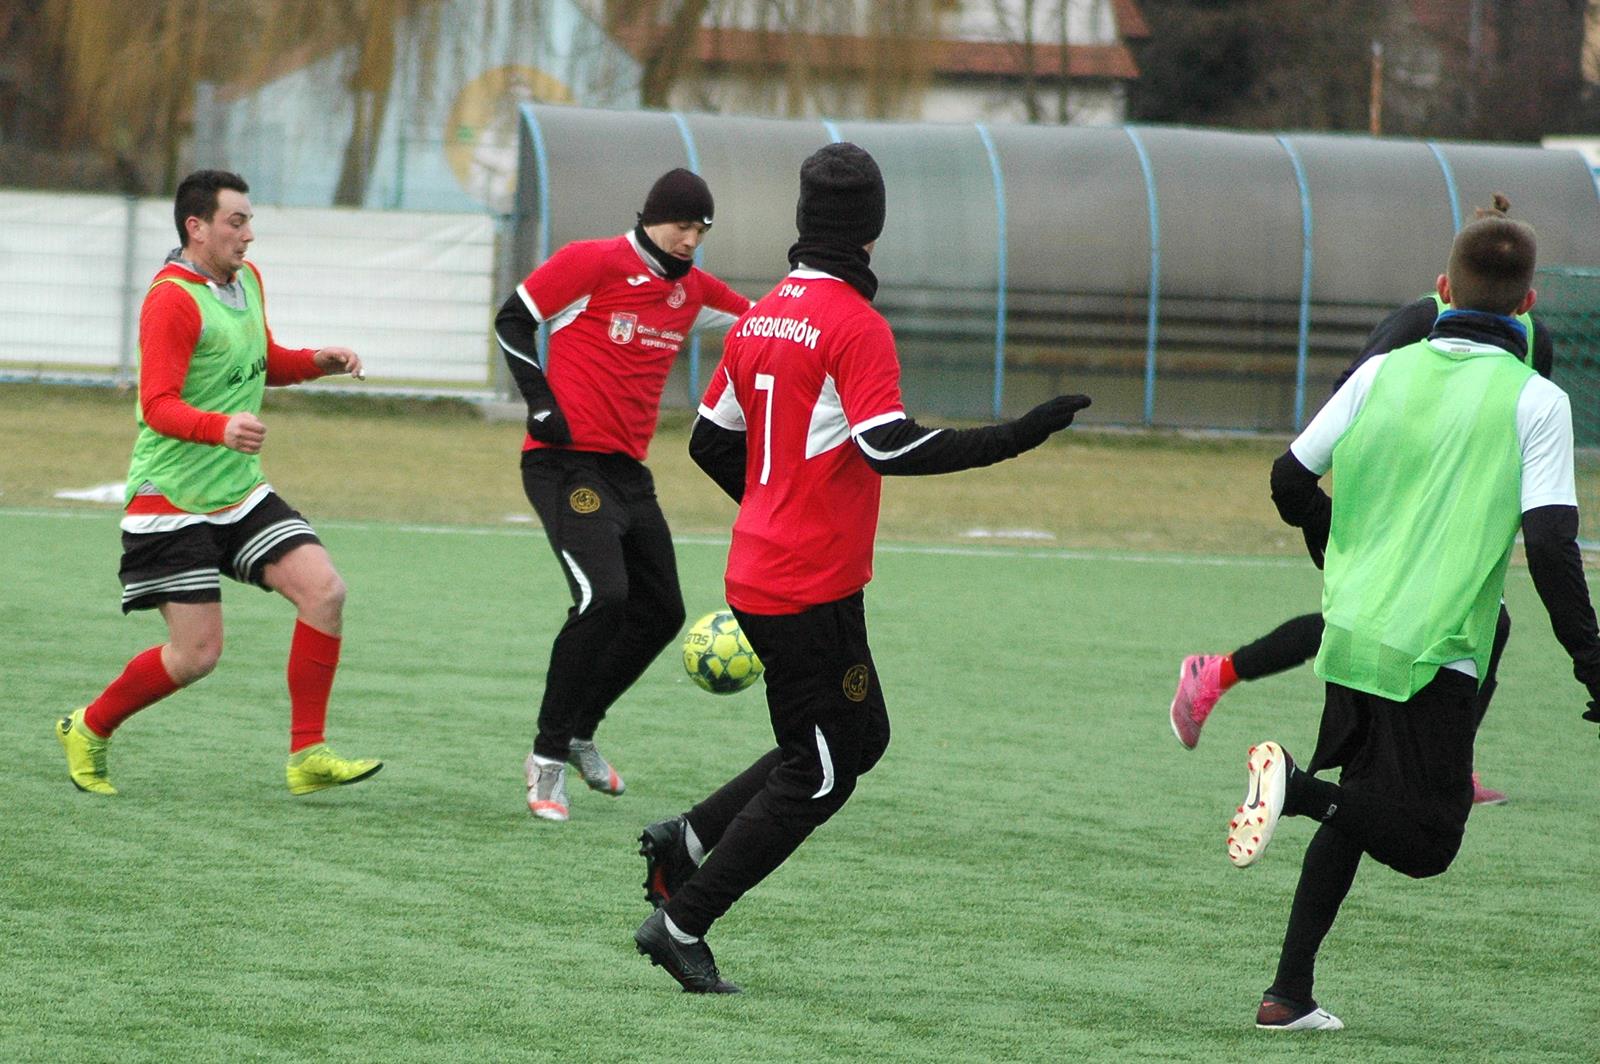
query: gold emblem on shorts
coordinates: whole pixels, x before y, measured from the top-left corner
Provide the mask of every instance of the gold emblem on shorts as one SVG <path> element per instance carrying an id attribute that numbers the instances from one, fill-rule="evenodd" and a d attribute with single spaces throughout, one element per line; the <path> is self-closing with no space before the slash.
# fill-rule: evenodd
<path id="1" fill-rule="evenodd" d="M 588 514 L 596 512 L 601 506 L 600 496 L 593 489 L 582 487 L 575 490 L 568 499 L 572 509 L 579 514 Z"/>
<path id="2" fill-rule="evenodd" d="M 868 692 L 869 680 L 869 672 L 867 666 L 862 663 L 851 667 L 845 674 L 843 681 L 843 688 L 846 698 L 853 702 L 860 702 L 864 700 Z"/>

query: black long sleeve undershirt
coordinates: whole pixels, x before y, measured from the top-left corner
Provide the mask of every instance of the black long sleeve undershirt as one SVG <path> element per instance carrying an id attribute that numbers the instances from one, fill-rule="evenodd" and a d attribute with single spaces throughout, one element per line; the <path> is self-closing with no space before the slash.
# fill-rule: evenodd
<path id="1" fill-rule="evenodd" d="M 925 428 L 908 417 L 865 430 L 855 440 L 870 468 L 882 476 L 936 475 L 995 464 L 1029 450 L 1019 441 L 1012 422 L 961 430 Z M 703 418 L 698 418 L 691 433 L 690 456 L 735 502 L 741 500 L 744 486 L 746 446 L 744 433 L 723 428 Z"/>
<path id="2" fill-rule="evenodd" d="M 1524 545 L 1531 577 L 1548 614 L 1556 638 L 1572 659 L 1575 678 L 1589 689 L 1592 697 L 1600 698 L 1600 636 L 1585 577 L 1577 540 L 1579 513 L 1577 507 L 1554 505 L 1530 509 L 1522 515 Z"/>
<path id="3" fill-rule="evenodd" d="M 543 372 L 537 361 L 537 321 L 517 293 L 513 292 L 498 311 L 495 321 L 495 335 L 510 373 L 532 414 L 542 410 L 556 410 L 555 399 Z"/>
<path id="4" fill-rule="evenodd" d="M 691 459 L 736 503 L 742 500 L 745 476 L 746 452 L 746 438 L 743 432 L 726 429 L 698 416 L 693 426 L 689 448 Z"/>
<path id="5" fill-rule="evenodd" d="M 1308 469 L 1288 450 L 1274 462 L 1271 473 L 1271 495 L 1281 517 L 1288 525 L 1301 529 L 1310 556 L 1319 569 L 1323 567 L 1331 521 L 1332 499 L 1321 489 L 1318 475 Z"/>
<path id="6" fill-rule="evenodd" d="M 882 476 L 936 475 L 991 465 L 1016 456 L 1030 448 L 1022 447 L 1011 422 L 966 429 L 929 429 L 908 417 L 868 429 L 855 440 L 871 468 Z"/>

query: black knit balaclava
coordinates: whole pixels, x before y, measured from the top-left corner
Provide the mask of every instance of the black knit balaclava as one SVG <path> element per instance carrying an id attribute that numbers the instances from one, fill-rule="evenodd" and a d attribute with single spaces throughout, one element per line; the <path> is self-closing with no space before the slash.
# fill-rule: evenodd
<path id="1" fill-rule="evenodd" d="M 869 300 L 875 296 L 877 281 L 869 266 L 870 258 L 864 246 L 882 234 L 886 212 L 886 192 L 881 172 L 870 154 L 855 144 L 844 142 L 825 145 L 802 162 L 796 220 L 799 238 L 789 251 L 789 263 L 824 271 L 847 281 Z"/>
<path id="2" fill-rule="evenodd" d="M 679 279 L 692 269 L 693 263 L 673 257 L 655 245 L 644 232 L 644 227 L 667 222 L 699 222 L 709 227 L 713 222 L 714 202 L 707 183 L 698 175 L 686 169 L 676 168 L 662 175 L 650 189 L 638 218 L 635 235 L 641 246 L 649 253 L 669 279 Z"/>

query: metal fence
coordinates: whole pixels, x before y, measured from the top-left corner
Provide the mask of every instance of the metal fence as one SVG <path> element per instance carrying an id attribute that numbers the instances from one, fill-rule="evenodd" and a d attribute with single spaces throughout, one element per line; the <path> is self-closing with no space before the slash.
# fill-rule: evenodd
<path id="1" fill-rule="evenodd" d="M 492 386 L 489 329 L 495 297 L 496 220 L 488 215 L 275 207 L 257 203 L 251 259 L 261 268 L 274 338 L 288 346 L 345 345 L 362 352 L 374 390 L 487 396 Z M 137 373 L 137 314 L 148 284 L 178 240 L 170 200 L 0 191 L 0 379 L 128 382 Z M 316 387 L 339 387 L 334 379 Z"/>
<path id="2" fill-rule="evenodd" d="M 1600 542 L 1600 268 L 1556 266 L 1538 270 L 1535 286 L 1539 296 L 1533 312 L 1537 324 L 1549 330 L 1554 347 L 1553 379 L 1569 394 L 1575 439 L 1580 511 L 1583 516 L 1585 544 Z"/>
<path id="3" fill-rule="evenodd" d="M 920 412 L 975 418 L 1014 415 L 1056 391 L 1084 391 L 1096 396 L 1089 422 L 1253 431 L 1291 431 L 1314 412 L 1371 327 L 1392 309 L 1430 290 L 1457 228 L 1498 190 L 1511 196 L 1514 214 L 1535 224 L 1547 260 L 1600 267 L 1600 201 L 1588 166 L 1577 151 L 1330 135 L 1237 133 L 1164 127 L 1066 127 L 803 121 L 531 105 L 524 107 L 514 259 L 524 270 L 570 240 L 614 234 L 628 228 L 654 176 L 677 165 L 703 173 L 717 198 L 717 225 L 702 251 L 702 264 L 750 296 L 764 294 L 786 270 L 801 159 L 823 143 L 850 139 L 874 153 L 886 177 L 889 219 L 872 261 L 882 283 L 876 303 L 896 330 L 907 405 Z M 680 359 L 666 401 L 690 404 L 720 347 L 713 339 Z"/>

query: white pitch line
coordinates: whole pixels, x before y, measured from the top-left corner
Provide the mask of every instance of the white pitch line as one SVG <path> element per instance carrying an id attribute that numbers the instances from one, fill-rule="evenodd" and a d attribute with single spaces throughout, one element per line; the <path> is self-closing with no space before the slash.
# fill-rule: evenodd
<path id="1" fill-rule="evenodd" d="M 1065 561 L 1110 561 L 1137 564 L 1298 569 L 1309 566 L 1309 558 L 1195 555 L 1059 548 L 1053 549 L 924 545 L 880 542 L 875 548 L 878 554 Z M 330 520 L 313 522 L 313 527 L 334 530 L 369 531 L 393 531 L 411 534 L 525 538 L 541 536 L 541 529 L 527 526 L 511 528 L 480 526 L 432 525 Z M 107 511 L 0 509 L 0 517 L 91 519 L 104 519 L 114 515 Z M 727 548 L 729 540 L 726 536 L 674 535 L 675 545 Z"/>

